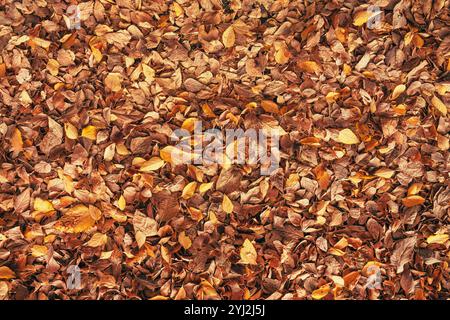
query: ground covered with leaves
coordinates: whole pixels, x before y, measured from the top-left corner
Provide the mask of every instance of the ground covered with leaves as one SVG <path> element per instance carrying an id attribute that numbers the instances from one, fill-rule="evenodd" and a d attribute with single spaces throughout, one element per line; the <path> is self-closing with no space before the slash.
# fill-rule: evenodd
<path id="1" fill-rule="evenodd" d="M 74 26 L 69 8 L 78 2 L 55 0 L 0 0 L 0 299 L 446 299 L 450 298 L 449 155 L 450 48 L 449 1 L 413 0 L 334 1 L 242 0 L 100 0 L 79 2 L 79 25 Z M 201 121 L 204 128 L 275 128 L 281 131 L 279 168 L 269 176 L 260 175 L 259 164 L 178 164 L 169 157 L 175 145 L 169 136 L 178 128 L 192 129 L 193 121 Z M 82 275 L 80 288 L 68 288 L 69 267 L 78 266 Z M 373 6 L 379 7 L 381 20 L 373 19 Z"/>

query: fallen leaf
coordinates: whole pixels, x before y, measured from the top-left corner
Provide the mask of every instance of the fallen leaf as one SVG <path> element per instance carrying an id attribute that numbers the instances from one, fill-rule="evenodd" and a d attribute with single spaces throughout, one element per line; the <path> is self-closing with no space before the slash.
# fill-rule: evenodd
<path id="1" fill-rule="evenodd" d="M 311 297 L 316 300 L 320 300 L 327 296 L 330 291 L 330 286 L 327 284 L 326 284 L 317 289 L 312 292 Z"/>
<path id="2" fill-rule="evenodd" d="M 240 263 L 246 264 L 255 265 L 258 263 L 256 261 L 257 257 L 257 253 L 252 243 L 249 239 L 245 239 L 245 240 L 240 250 L 240 259 L 241 257 Z"/>
<path id="3" fill-rule="evenodd" d="M 234 206 L 230 199 L 229 199 L 227 195 L 224 194 L 222 204 L 222 208 L 225 212 L 229 214 L 233 212 Z"/>
<path id="4" fill-rule="evenodd" d="M 234 46 L 235 42 L 235 32 L 233 28 L 233 26 L 229 26 L 224 32 L 222 36 L 222 41 L 225 47 L 226 48 L 230 48 Z"/>
<path id="5" fill-rule="evenodd" d="M 94 234 L 89 241 L 85 243 L 86 246 L 93 247 L 98 247 L 102 246 L 106 244 L 108 237 L 107 238 L 106 234 L 98 233 L 98 232 Z"/>
<path id="6" fill-rule="evenodd" d="M 83 128 L 81 136 L 88 139 L 93 140 L 95 141 L 97 138 L 97 128 L 94 126 L 91 125 L 84 128 Z"/>
<path id="7" fill-rule="evenodd" d="M 449 235 L 447 234 L 437 234 L 433 235 L 430 235 L 426 240 L 428 244 L 445 244 L 449 239 Z"/>
<path id="8" fill-rule="evenodd" d="M 340 131 L 338 137 L 338 141 L 342 143 L 351 145 L 352 144 L 357 144 L 360 142 L 358 138 L 353 132 L 352 130 L 348 129 L 344 129 Z"/>
<path id="9" fill-rule="evenodd" d="M 14 272 L 9 267 L 5 266 L 0 266 L 0 279 L 6 279 L 6 280 L 15 278 L 16 276 Z"/>
<path id="10" fill-rule="evenodd" d="M 39 257 L 46 256 L 48 251 L 48 249 L 46 246 L 38 245 L 33 245 L 31 249 L 31 253 L 33 257 Z"/>
<path id="11" fill-rule="evenodd" d="M 402 202 L 405 207 L 411 207 L 423 204 L 425 201 L 426 200 L 422 197 L 417 195 L 413 195 L 402 199 Z"/>
<path id="12" fill-rule="evenodd" d="M 191 247 L 192 243 L 191 239 L 187 236 L 186 235 L 184 231 L 183 231 L 179 234 L 178 238 L 178 241 L 186 251 L 188 249 Z"/>

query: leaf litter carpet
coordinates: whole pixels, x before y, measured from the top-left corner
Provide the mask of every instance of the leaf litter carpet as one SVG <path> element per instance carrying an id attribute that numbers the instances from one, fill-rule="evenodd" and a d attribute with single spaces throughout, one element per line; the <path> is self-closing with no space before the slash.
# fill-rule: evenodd
<path id="1" fill-rule="evenodd" d="M 42 0 L 0 1 L 0 299 L 446 299 L 450 298 L 449 157 L 450 46 L 449 1 L 413 0 L 392 1 L 184 0 L 169 1 L 122 0 L 70 1 Z M 207 164 L 177 163 L 171 156 L 176 144 L 170 137 L 175 129 L 191 130 L 197 121 L 206 129 L 269 128 L 279 130 L 279 167 L 269 175 L 261 175 L 260 164 L 213 163 Z"/>

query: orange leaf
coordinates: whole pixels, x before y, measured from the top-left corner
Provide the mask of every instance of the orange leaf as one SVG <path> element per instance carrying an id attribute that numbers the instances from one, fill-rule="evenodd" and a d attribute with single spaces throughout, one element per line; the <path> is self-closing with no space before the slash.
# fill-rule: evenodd
<path id="1" fill-rule="evenodd" d="M 12 279 L 16 277 L 15 273 L 9 267 L 5 266 L 1 266 L 0 269 L 0 279 Z"/>
<path id="2" fill-rule="evenodd" d="M 412 207 L 414 206 L 423 204 L 425 201 L 426 200 L 422 197 L 417 195 L 411 195 L 413 196 L 409 196 L 403 199 L 402 200 L 403 205 L 406 207 Z"/>
<path id="3" fill-rule="evenodd" d="M 17 154 L 23 150 L 23 144 L 22 135 L 19 129 L 15 128 L 13 131 L 11 139 L 11 148 L 13 152 Z"/>

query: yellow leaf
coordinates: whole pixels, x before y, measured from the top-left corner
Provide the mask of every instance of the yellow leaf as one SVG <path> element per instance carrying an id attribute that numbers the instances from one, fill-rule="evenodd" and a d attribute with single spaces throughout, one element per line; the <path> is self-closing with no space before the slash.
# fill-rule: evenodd
<path id="1" fill-rule="evenodd" d="M 225 212 L 229 214 L 233 212 L 234 206 L 232 202 L 228 197 L 228 196 L 224 194 L 223 200 L 222 203 L 222 208 Z"/>
<path id="2" fill-rule="evenodd" d="M 140 167 L 139 171 L 142 172 L 148 173 L 152 171 L 158 170 L 160 168 L 164 165 L 164 161 L 161 158 L 157 157 L 152 157 L 152 158 L 144 162 L 140 165 Z"/>
<path id="3" fill-rule="evenodd" d="M 409 196 L 403 199 L 402 200 L 403 205 L 406 207 L 412 207 L 414 206 L 423 204 L 425 201 L 425 199 L 423 197 L 415 195 L 411 195 L 413 196 Z"/>
<path id="4" fill-rule="evenodd" d="M 298 187 L 300 186 L 299 181 L 299 175 L 296 173 L 291 173 L 286 181 L 286 187 L 290 188 L 295 186 Z"/>
<path id="5" fill-rule="evenodd" d="M 284 42 L 275 42 L 274 46 L 275 48 L 275 61 L 279 64 L 286 64 L 289 60 L 291 56 L 291 54 L 287 46 Z"/>
<path id="6" fill-rule="evenodd" d="M 211 189 L 214 183 L 212 182 L 208 183 L 203 183 L 199 186 L 199 190 L 200 194 L 202 194 L 206 192 Z"/>
<path id="7" fill-rule="evenodd" d="M 421 190 L 423 186 L 423 184 L 421 183 L 414 183 L 408 188 L 407 195 L 410 196 L 415 195 L 419 193 Z"/>
<path id="8" fill-rule="evenodd" d="M 34 210 L 44 213 L 50 212 L 54 210 L 54 208 L 51 202 L 39 198 L 35 198 L 34 205 Z"/>
<path id="9" fill-rule="evenodd" d="M 15 273 L 9 267 L 5 266 L 1 266 L 0 269 L 0 279 L 12 279 L 16 277 Z"/>
<path id="10" fill-rule="evenodd" d="M 123 195 L 121 195 L 119 199 L 117 205 L 118 203 L 118 207 L 122 212 L 125 209 L 126 205 L 126 201 Z"/>
<path id="11" fill-rule="evenodd" d="M 362 10 L 362 11 L 357 12 L 354 17 L 353 25 L 357 26 L 361 26 L 366 23 L 369 19 L 372 13 L 366 10 Z"/>
<path id="12" fill-rule="evenodd" d="M 401 85 L 397 85 L 394 89 L 392 93 L 392 95 L 391 99 L 393 100 L 397 98 L 406 90 L 406 86 L 402 84 Z"/>
<path id="13" fill-rule="evenodd" d="M 48 50 L 51 44 L 51 42 L 47 40 L 36 37 L 31 37 L 29 41 L 30 46 L 32 46 L 36 45 L 45 49 Z"/>
<path id="14" fill-rule="evenodd" d="M 330 91 L 326 96 L 326 100 L 328 103 L 332 103 L 336 101 L 339 97 L 341 95 L 337 92 L 332 92 Z"/>
<path id="15" fill-rule="evenodd" d="M 428 244 L 445 244 L 449 239 L 449 235 L 447 234 L 436 234 L 428 237 L 426 241 L 427 241 Z"/>
<path id="16" fill-rule="evenodd" d="M 107 235 L 100 233 L 95 233 L 91 238 L 85 245 L 91 247 L 99 247 L 104 245 L 107 241 Z"/>
<path id="17" fill-rule="evenodd" d="M 348 245 L 348 240 L 344 237 L 342 237 L 334 246 L 334 248 L 339 249 L 343 249 L 347 247 Z"/>
<path id="18" fill-rule="evenodd" d="M 56 222 L 55 227 L 57 230 L 69 233 L 78 233 L 83 232 L 92 228 L 95 224 L 96 218 L 100 218 L 102 216 L 97 214 L 92 214 L 93 208 L 89 208 L 83 205 L 76 205 L 68 210 L 60 219 Z"/>
<path id="19" fill-rule="evenodd" d="M 92 140 L 96 140 L 97 136 L 97 128 L 94 126 L 90 125 L 84 128 L 83 127 L 82 133 L 82 137 Z"/>
<path id="20" fill-rule="evenodd" d="M 59 66 L 60 66 L 58 61 L 54 59 L 49 59 L 48 63 L 47 64 L 47 70 L 49 70 L 50 74 L 54 76 L 57 76 L 59 72 Z"/>
<path id="21" fill-rule="evenodd" d="M 440 112 L 445 116 L 447 113 L 447 108 L 446 106 L 438 97 L 434 96 L 433 97 L 431 101 L 432 105 Z"/>
<path id="22" fill-rule="evenodd" d="M 112 255 L 113 251 L 105 251 L 107 252 L 102 252 L 99 259 L 110 259 Z"/>
<path id="23" fill-rule="evenodd" d="M 327 296 L 330 291 L 330 286 L 327 284 L 326 284 L 317 289 L 312 292 L 312 298 L 318 300 L 322 299 Z"/>
<path id="24" fill-rule="evenodd" d="M 18 154 L 20 152 L 23 150 L 23 145 L 22 134 L 20 130 L 16 128 L 13 131 L 11 139 L 11 148 L 13 152 Z"/>
<path id="25" fill-rule="evenodd" d="M 338 141 L 342 143 L 351 145 L 352 144 L 358 144 L 359 142 L 359 141 L 358 137 L 354 134 L 352 130 L 348 129 L 344 129 L 339 132 Z"/>
<path id="26" fill-rule="evenodd" d="M 373 174 L 376 176 L 381 177 L 387 179 L 391 178 L 394 175 L 395 171 L 391 169 L 387 168 L 380 168 Z"/>
<path id="27" fill-rule="evenodd" d="M 46 246 L 38 245 L 34 245 L 31 249 L 31 253 L 33 257 L 41 257 L 47 255 L 48 249 Z"/>
<path id="28" fill-rule="evenodd" d="M 328 254 L 329 253 L 336 256 L 341 256 L 345 255 L 345 252 L 339 249 L 335 248 L 331 248 L 328 250 Z"/>
<path id="29" fill-rule="evenodd" d="M 256 265 L 257 253 L 252 243 L 249 239 L 245 239 L 245 240 L 240 250 L 240 256 L 241 258 L 240 263 L 247 264 Z"/>
<path id="30" fill-rule="evenodd" d="M 75 126 L 70 123 L 65 123 L 64 125 L 65 131 L 67 138 L 74 140 L 78 139 L 78 130 Z"/>
<path id="31" fill-rule="evenodd" d="M 187 250 L 188 249 L 191 247 L 192 243 L 191 239 L 187 236 L 186 235 L 184 231 L 183 231 L 179 234 L 178 238 L 178 242 L 183 246 L 183 248 Z"/>
<path id="32" fill-rule="evenodd" d="M 127 148 L 123 143 L 118 143 L 120 144 L 116 144 L 116 150 L 117 154 L 122 155 L 120 156 L 125 156 L 130 154 L 130 153 Z"/>
<path id="33" fill-rule="evenodd" d="M 234 28 L 231 26 L 229 26 L 224 32 L 222 36 L 222 41 L 226 49 L 234 46 L 235 42 L 235 35 Z"/>
<path id="34" fill-rule="evenodd" d="M 318 64 L 314 61 L 299 61 L 298 63 L 298 67 L 303 71 L 309 73 L 314 73 L 320 70 L 321 70 L 321 68 L 319 64 Z"/>
<path id="35" fill-rule="evenodd" d="M 279 109 L 278 105 L 274 102 L 270 100 L 264 100 L 262 101 L 261 102 L 261 106 L 264 110 L 264 111 L 272 113 L 279 113 Z"/>
<path id="36" fill-rule="evenodd" d="M 175 1 L 172 5 L 172 11 L 174 12 L 175 16 L 175 17 L 179 17 L 179 16 L 183 15 L 184 11 L 182 7 L 176 2 Z"/>
<path id="37" fill-rule="evenodd" d="M 193 132 L 194 130 L 195 124 L 200 120 L 196 118 L 189 118 L 185 120 L 182 125 L 181 128 L 186 130 L 190 132 Z"/>
<path id="38" fill-rule="evenodd" d="M 184 188 L 182 192 L 182 198 L 187 200 L 187 199 L 191 198 L 194 194 L 197 187 L 197 182 L 193 181 L 193 182 L 188 183 Z"/>
<path id="39" fill-rule="evenodd" d="M 120 74 L 118 73 L 109 73 L 105 79 L 105 86 L 113 92 L 117 92 L 121 90 L 122 87 L 121 86 L 122 79 Z"/>
<path id="40" fill-rule="evenodd" d="M 91 50 L 94 58 L 97 63 L 98 63 L 102 60 L 103 56 L 100 50 L 97 48 L 93 46 L 91 46 Z"/>
<path id="41" fill-rule="evenodd" d="M 56 235 L 52 234 L 45 236 L 44 239 L 44 243 L 51 243 L 56 239 Z"/>
<path id="42" fill-rule="evenodd" d="M 110 215 L 113 219 L 120 223 L 127 221 L 127 216 L 121 212 L 115 210 L 111 210 Z"/>
<path id="43" fill-rule="evenodd" d="M 343 70 L 344 74 L 348 76 L 349 75 L 351 74 L 352 70 L 350 65 L 346 64 L 343 65 Z"/>

